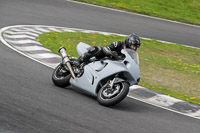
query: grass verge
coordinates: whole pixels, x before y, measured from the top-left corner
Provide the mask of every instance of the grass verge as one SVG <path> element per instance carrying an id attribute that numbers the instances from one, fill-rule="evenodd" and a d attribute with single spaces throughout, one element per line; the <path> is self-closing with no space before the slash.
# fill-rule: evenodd
<path id="1" fill-rule="evenodd" d="M 141 39 L 142 44 L 138 51 L 140 55 L 140 59 L 141 79 L 140 85 L 158 92 L 183 100 L 200 105 L 200 49 L 197 49 L 183 46 L 179 44 L 172 44 L 162 43 L 155 40 L 147 40 Z M 105 46 L 115 41 L 124 41 L 126 37 L 119 36 L 115 35 L 106 35 L 90 33 L 80 33 L 76 32 L 76 33 L 65 32 L 63 33 L 52 32 L 48 33 L 44 33 L 38 36 L 36 39 L 47 48 L 54 52 L 54 53 L 59 54 L 58 51 L 59 47 L 64 46 L 67 50 L 68 54 L 71 56 L 78 56 L 76 50 L 76 46 L 79 42 L 83 42 L 91 45 L 92 46 Z"/>
<path id="2" fill-rule="evenodd" d="M 200 25 L 200 1 L 198 0 L 74 0 L 93 4 L 108 7 L 123 10 L 131 12 L 134 12 L 148 15 L 157 17 L 164 18 L 177 21 L 194 24 L 199 25 Z"/>

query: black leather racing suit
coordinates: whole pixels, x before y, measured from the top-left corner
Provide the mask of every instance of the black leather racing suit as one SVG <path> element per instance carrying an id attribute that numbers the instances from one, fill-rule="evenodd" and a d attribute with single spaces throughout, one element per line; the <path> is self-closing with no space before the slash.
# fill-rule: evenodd
<path id="1" fill-rule="evenodd" d="M 116 59 L 118 59 L 118 55 L 122 54 L 121 53 L 121 51 L 124 47 L 125 43 L 120 41 L 115 41 L 117 42 L 114 42 L 107 46 L 102 48 L 103 53 L 107 56 L 110 56 Z"/>
<path id="2" fill-rule="evenodd" d="M 114 42 L 107 46 L 103 47 L 95 46 L 90 48 L 84 55 L 79 58 L 77 62 L 73 62 L 75 63 L 73 64 L 80 65 L 80 63 L 84 62 L 88 62 L 88 60 L 92 57 L 97 57 L 95 58 L 100 59 L 106 56 L 116 59 L 119 59 L 119 56 L 117 56 L 121 54 L 121 51 L 124 47 L 125 43 L 120 41 L 115 41 L 117 42 Z"/>

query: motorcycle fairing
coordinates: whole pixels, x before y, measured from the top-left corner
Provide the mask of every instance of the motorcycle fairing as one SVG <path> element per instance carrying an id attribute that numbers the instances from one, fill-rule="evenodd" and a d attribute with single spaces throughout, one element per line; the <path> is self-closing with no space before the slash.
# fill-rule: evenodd
<path id="1" fill-rule="evenodd" d="M 86 91 L 96 96 L 97 94 L 97 88 L 101 81 L 106 78 L 112 75 L 118 74 L 119 73 L 123 73 L 123 75 L 127 78 L 130 85 L 138 84 L 138 80 L 140 77 L 140 73 L 139 66 L 133 59 L 134 57 L 130 55 L 130 50 L 129 53 L 125 50 L 123 48 L 121 52 L 125 55 L 126 58 L 122 61 L 104 60 L 103 63 L 100 61 L 91 62 L 85 66 L 84 67 L 84 72 L 82 76 L 81 77 L 71 78 L 70 80 L 70 84 L 78 88 L 84 89 Z M 87 44 L 80 42 L 77 46 L 77 51 L 80 56 L 84 54 L 91 46 Z"/>
<path id="2" fill-rule="evenodd" d="M 132 76 L 133 75 L 130 75 L 128 71 L 129 71 L 128 68 L 124 67 L 124 66 L 123 62 L 107 60 L 103 61 L 108 65 L 103 64 L 99 61 L 90 63 L 84 67 L 84 72 L 82 76 L 78 78 L 73 79 L 72 77 L 70 80 L 71 85 L 72 85 L 78 88 L 81 88 L 90 93 L 96 96 L 97 94 L 97 88 L 101 80 L 102 80 L 112 75 L 123 72 L 125 75 L 129 77 L 129 81 L 130 83 L 134 83 L 136 82 Z M 97 65 L 103 67 L 100 71 L 97 70 L 100 70 L 96 68 Z"/>

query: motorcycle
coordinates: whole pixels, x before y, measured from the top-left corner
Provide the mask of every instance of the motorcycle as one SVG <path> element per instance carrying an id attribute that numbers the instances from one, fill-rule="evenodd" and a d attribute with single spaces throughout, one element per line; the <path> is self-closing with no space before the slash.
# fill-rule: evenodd
<path id="1" fill-rule="evenodd" d="M 104 106 L 112 106 L 122 101 L 127 95 L 129 91 L 129 86 L 138 85 L 140 81 L 139 56 L 137 52 L 133 50 L 129 49 L 122 49 L 121 53 L 123 56 L 120 60 L 116 60 L 106 57 L 98 61 L 95 57 L 90 58 L 89 63 L 81 63 L 79 67 L 72 63 L 78 59 L 74 57 L 69 58 L 65 49 L 66 48 L 62 47 L 58 50 L 62 57 L 62 61 L 54 70 L 52 76 L 52 80 L 55 85 L 61 87 L 66 87 L 71 85 L 80 89 L 86 91 L 95 96 L 96 96 L 99 103 Z M 92 47 L 87 44 L 80 42 L 77 46 L 77 51 L 80 57 Z"/>

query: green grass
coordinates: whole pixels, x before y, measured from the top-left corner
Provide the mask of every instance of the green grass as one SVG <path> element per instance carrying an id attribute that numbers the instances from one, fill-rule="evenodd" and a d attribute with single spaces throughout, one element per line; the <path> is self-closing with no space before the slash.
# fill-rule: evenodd
<path id="1" fill-rule="evenodd" d="M 187 47 L 177 44 L 169 44 L 163 43 L 153 40 L 147 40 L 141 39 L 142 45 L 138 50 L 140 57 L 141 80 L 140 85 L 145 87 L 167 95 L 193 103 L 200 105 L 200 49 L 198 49 Z M 83 42 L 89 44 L 93 46 L 105 46 L 115 41 L 124 41 L 126 37 L 119 36 L 113 35 L 105 35 L 90 33 L 72 33 L 68 32 L 64 33 L 51 32 L 49 33 L 45 33 L 38 36 L 37 39 L 41 43 L 47 48 L 53 51 L 54 53 L 59 54 L 58 51 L 59 47 L 64 46 L 67 50 L 68 54 L 71 56 L 78 56 L 76 50 L 76 46 L 79 42 Z"/>
<path id="2" fill-rule="evenodd" d="M 114 8 L 131 12 L 134 12 L 148 15 L 157 17 L 169 19 L 192 24 L 200 25 L 200 1 L 198 0 L 75 0 L 78 1 L 85 2 L 98 5 Z"/>

